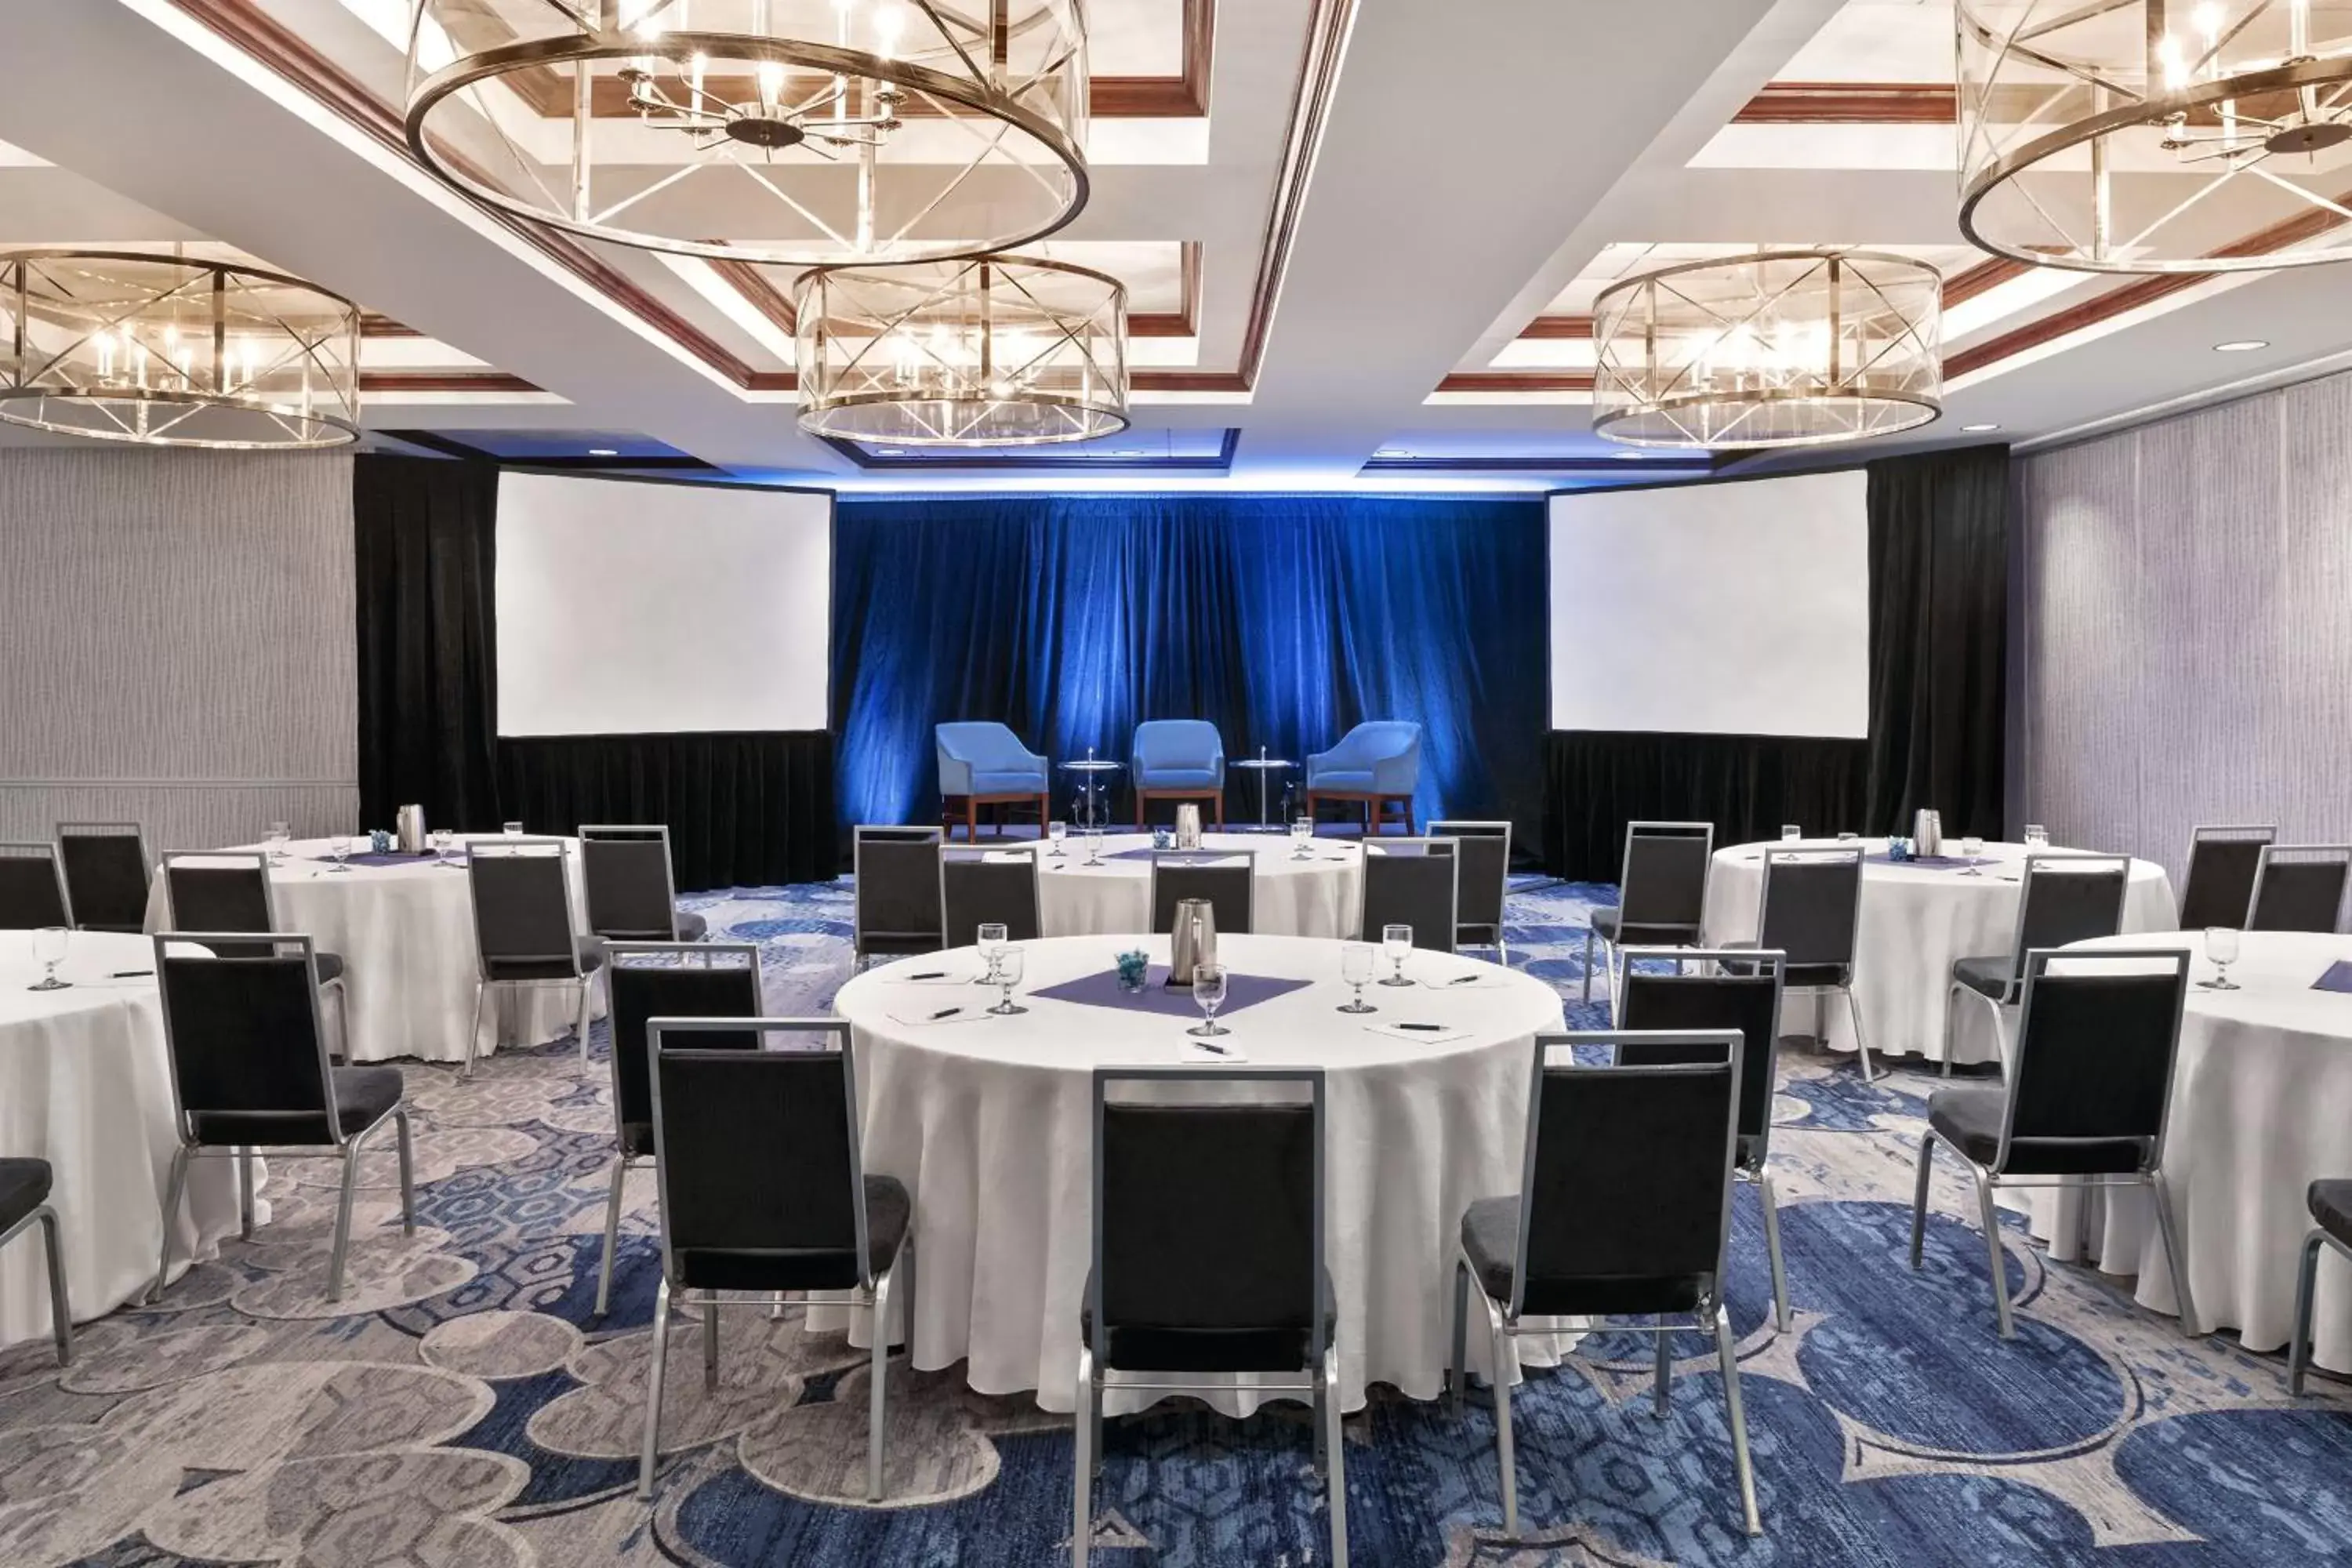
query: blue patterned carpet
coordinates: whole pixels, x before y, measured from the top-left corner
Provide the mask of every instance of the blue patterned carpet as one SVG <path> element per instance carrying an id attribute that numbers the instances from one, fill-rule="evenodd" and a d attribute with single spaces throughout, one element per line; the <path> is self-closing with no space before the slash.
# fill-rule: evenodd
<path id="1" fill-rule="evenodd" d="M 469 1087 L 441 1068 L 408 1069 L 419 1121 L 420 1234 L 403 1242 L 389 1154 L 370 1168 L 346 1300 L 322 1300 L 331 1167 L 284 1162 L 272 1172 L 273 1223 L 181 1281 L 161 1306 L 88 1327 L 81 1359 L 61 1378 L 38 1344 L 0 1352 L 0 1565 L 167 1568 L 199 1563 L 490 1568 L 615 1563 L 898 1565 L 1028 1568 L 1066 1560 L 1072 1446 L 1066 1420 L 895 1364 L 889 1506 L 863 1504 L 865 1359 L 839 1338 L 734 1312 L 719 1390 L 703 1393 L 692 1324 L 676 1342 L 660 1496 L 649 1510 L 631 1494 L 656 1258 L 649 1182 L 633 1178 L 612 1314 L 591 1319 L 611 1124 L 601 1058 L 583 1069 L 567 1045 L 497 1056 Z M 1501 1540 L 1491 1415 L 1381 1397 L 1346 1426 L 1353 1560 L 1387 1568 L 1670 1563 L 2079 1568 L 2264 1568 L 2352 1562 L 2352 1401 L 2337 1383 L 2290 1406 L 2278 1358 L 2248 1355 L 2221 1336 L 2194 1343 L 2130 1303 L 2125 1283 L 2045 1261 L 2012 1221 L 2006 1257 L 2021 1337 L 1994 1337 L 1980 1243 L 1947 1164 L 1920 1274 L 1904 1267 L 1911 1163 L 1927 1079 L 1906 1074 L 1865 1089 L 1850 1061 L 1788 1049 L 1774 1142 L 1796 1328 L 1773 1331 L 1753 1190 L 1739 1193 L 1732 1300 L 1767 1536 L 1739 1534 L 1720 1390 L 1706 1341 L 1686 1338 L 1669 1416 L 1650 1413 L 1646 1345 L 1602 1334 L 1569 1365 L 1533 1373 L 1516 1404 L 1523 1539 Z M 1110 1426 L 1096 1561 L 1119 1568 L 1297 1568 L 1327 1561 L 1325 1524 L 1299 1407 L 1277 1407 L 1245 1424 L 1168 1406 Z M 694 898 L 719 933 L 763 945 L 775 1008 L 822 1011 L 849 972 L 846 884 Z M 1511 961 L 1563 989 L 1573 1024 L 1602 1022 L 1573 1003 L 1586 912 L 1611 889 L 1524 879 L 1512 900 Z"/>

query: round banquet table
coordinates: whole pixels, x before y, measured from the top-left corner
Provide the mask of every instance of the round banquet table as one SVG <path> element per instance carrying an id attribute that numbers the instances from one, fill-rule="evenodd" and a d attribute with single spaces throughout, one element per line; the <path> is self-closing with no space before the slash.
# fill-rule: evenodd
<path id="1" fill-rule="evenodd" d="M 2290 1331 L 2300 1247 L 2313 1224 L 2304 1200 L 2311 1180 L 2352 1175 L 2352 993 L 2315 989 L 2315 983 L 2336 962 L 2352 962 L 2352 936 L 2248 931 L 2229 973 L 2241 989 L 2218 993 L 2194 985 L 2216 973 L 2202 955 L 2202 936 L 2178 932 L 2080 942 L 2067 951 L 2189 946 L 2193 954 L 2162 1163 L 2173 1196 L 2200 1326 L 2239 1330 L 2244 1348 L 2262 1352 L 2284 1347 Z M 2148 1192 L 2118 1187 L 2090 1196 L 2088 1221 L 2100 1267 L 2111 1274 L 2137 1274 L 2137 1300 L 2153 1310 L 2177 1314 L 2179 1308 Z M 2314 1318 L 2316 1361 L 2332 1371 L 2352 1372 L 2352 1267 L 2323 1248 Z M 2078 1258 L 2084 1201 L 2076 1189 L 2029 1188 L 2032 1229 L 2059 1258 Z"/>
<path id="2" fill-rule="evenodd" d="M 1855 993 L 1871 1049 L 1878 1059 L 1913 1053 L 1938 1062 L 1946 1057 L 1945 1007 L 1952 964 L 1958 958 L 2009 953 L 2013 946 L 2026 846 L 1988 842 L 1974 877 L 1959 863 L 1956 839 L 1946 841 L 1952 865 L 1888 862 L 1884 840 L 1866 840 L 1854 970 Z M 1713 857 L 1706 896 L 1705 942 L 1713 948 L 1754 941 L 1767 849 L 1842 847 L 1834 839 L 1754 842 L 1719 849 Z M 2177 923 L 2171 889 L 2162 868 L 2137 858 L 2131 864 L 2120 930 L 2126 933 L 2173 929 Z M 1998 1049 L 1988 1008 L 1965 1000 L 1953 1008 L 1958 1038 L 1949 1044 L 1953 1059 L 1964 1063 L 1993 1060 Z M 1819 1008 L 1823 1040 L 1836 1050 L 1854 1050 L 1851 1016 L 1843 1003 L 1827 1002 Z"/>
<path id="3" fill-rule="evenodd" d="M 1073 1409 L 1082 1284 L 1090 1264 L 1091 1072 L 1099 1066 L 1222 1064 L 1190 1048 L 1184 1030 L 1199 1017 L 1036 995 L 1039 991 L 1110 970 L 1116 944 L 1091 938 L 1028 942 L 1020 995 L 1026 1016 L 922 1023 L 937 1006 L 988 1003 L 994 994 L 967 984 L 905 982 L 899 976 L 944 964 L 937 953 L 876 968 L 848 983 L 836 1004 L 854 1029 L 866 1170 L 899 1177 L 913 1194 L 919 1271 L 911 1340 L 916 1365 L 935 1370 L 966 1359 L 969 1385 L 986 1394 L 1034 1390 L 1045 1410 Z M 1452 1267 L 1462 1211 L 1472 1200 L 1517 1190 L 1535 1035 L 1562 1026 L 1560 997 L 1543 983 L 1477 960 L 1416 951 L 1405 973 L 1428 980 L 1477 973 L 1481 983 L 1448 989 L 1367 986 L 1377 1014 L 1360 1018 L 1333 1010 L 1348 998 L 1335 942 L 1284 936 L 1222 936 L 1219 946 L 1237 995 L 1247 975 L 1307 980 L 1306 986 L 1221 1014 L 1233 1033 L 1220 1041 L 1248 1067 L 1319 1067 L 1326 1070 L 1328 1259 L 1339 1301 L 1342 1398 L 1352 1409 L 1377 1381 L 1421 1399 L 1437 1396 L 1449 1352 Z M 1374 1033 L 1367 1026 L 1402 1020 L 1439 1022 L 1461 1032 L 1433 1043 Z M 943 956 L 958 975 L 982 973 L 977 952 L 962 948 Z M 1234 1412 L 1256 1404 L 1244 1384 L 1220 1397 Z M 1529 1340 L 1519 1346 L 1523 1361 L 1546 1360 L 1555 1348 Z M 1157 962 L 1168 959 L 1167 937 L 1147 942 Z"/>
<path id="4" fill-rule="evenodd" d="M 1352 937 L 1360 898 L 1362 849 L 1355 844 L 1315 841 L 1310 858 L 1297 859 L 1291 840 L 1253 834 L 1204 833 L 1199 858 L 1210 862 L 1248 856 L 1255 858 L 1254 927 L 1261 933 L 1327 938 Z M 1085 836 L 1073 833 L 1057 860 L 1047 847 L 1039 849 L 1041 926 L 1046 937 L 1131 933 L 1149 930 L 1151 840 L 1148 835 L 1106 835 L 1099 843 L 1100 863 L 1090 865 Z"/>
<path id="5" fill-rule="evenodd" d="M 349 871 L 334 873 L 327 838 L 292 841 L 286 859 L 271 868 L 272 898 L 278 922 L 344 959 L 350 1034 L 346 1060 L 369 1063 L 404 1057 L 451 1063 L 465 1059 L 465 1035 L 475 1016 L 478 965 L 468 877 L 457 852 L 444 864 L 429 854 L 373 864 L 355 852 Z M 573 1027 L 578 995 L 566 984 L 508 987 L 497 1005 L 482 1009 L 481 1055 L 488 1055 L 502 1037 L 543 1044 Z M 575 929 L 583 902 L 577 839 L 566 841 Z M 163 873 L 159 866 L 150 890 L 148 929 L 163 930 L 166 916 Z M 330 1031 L 336 1026 L 332 1001 L 323 1009 Z M 594 988 L 595 1016 L 603 1016 L 602 986 Z"/>
<path id="6" fill-rule="evenodd" d="M 26 989 L 41 978 L 29 931 L 0 931 L 0 1154 L 42 1158 L 52 1165 L 54 1184 L 48 1201 L 58 1215 L 71 1312 L 84 1321 L 101 1316 L 141 1294 L 152 1281 L 161 1248 L 163 1197 L 177 1135 L 159 993 L 152 973 L 117 978 L 117 971 L 153 971 L 153 946 L 146 936 L 76 931 L 58 974 L 70 988 L 46 993 Z M 219 1238 L 238 1226 L 234 1161 L 210 1159 L 191 1162 L 185 1203 L 175 1219 L 173 1256 L 177 1271 L 216 1253 Z M 38 1237 L 29 1231 L 0 1252 L 0 1346 L 50 1334 L 45 1251 Z"/>

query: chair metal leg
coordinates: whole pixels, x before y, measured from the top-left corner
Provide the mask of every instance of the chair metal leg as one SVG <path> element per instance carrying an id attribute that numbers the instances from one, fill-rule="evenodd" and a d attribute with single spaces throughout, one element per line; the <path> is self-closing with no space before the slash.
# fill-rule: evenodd
<path id="1" fill-rule="evenodd" d="M 1714 1327 L 1726 1399 L 1745 1530 L 1749 1536 L 1760 1535 L 1762 1531 L 1744 1415 L 1744 1406 L 1731 1329 L 1727 1310 L 1719 1303 L 1715 1310 Z"/>
<path id="2" fill-rule="evenodd" d="M 1784 1335 L 1791 1331 L 1791 1316 L 1779 1218 L 1776 1189 L 1768 1166 L 1758 1169 L 1757 1177 L 1775 1311 L 1776 1328 Z"/>
<path id="3" fill-rule="evenodd" d="M 1956 980 L 1948 985 L 1943 1012 L 1942 1047 L 1943 1050 L 1939 1076 L 1950 1078 L 1955 1058 L 1957 1041 L 1957 1024 L 1954 1002 L 1962 988 Z"/>
<path id="4" fill-rule="evenodd" d="M 34 1211 L 42 1230 L 47 1272 L 54 1338 L 59 1367 L 70 1366 L 73 1357 L 73 1329 L 58 1222 L 54 1210 L 46 1205 Z"/>
<path id="5" fill-rule="evenodd" d="M 167 1182 L 167 1190 L 163 1210 L 163 1234 L 158 1273 L 145 1299 L 150 1303 L 160 1300 L 167 1283 L 173 1230 L 184 1189 L 191 1151 L 184 1145 L 174 1151 Z"/>
<path id="6" fill-rule="evenodd" d="M 720 1311 L 717 1290 L 705 1291 L 702 1308 L 702 1343 L 705 1391 L 715 1391 L 718 1381 L 719 1325 Z"/>
<path id="7" fill-rule="evenodd" d="M 2317 1265 L 2325 1239 L 2324 1232 L 2315 1229 L 2306 1238 L 2300 1256 L 2294 1308 L 2288 1349 L 2288 1390 L 2291 1397 L 2298 1397 L 2304 1393 L 2313 1322 Z"/>
<path id="8" fill-rule="evenodd" d="M 1667 1327 L 1665 1313 L 1658 1316 L 1658 1332 L 1654 1335 L 1654 1414 L 1663 1419 L 1669 1414 L 1672 1373 L 1672 1335 Z"/>
<path id="9" fill-rule="evenodd" d="M 1347 1568 L 1349 1558 L 1346 1487 L 1339 1348 L 1335 1342 L 1326 1347 L 1322 1384 L 1328 1412 L 1323 1425 L 1326 1451 L 1324 1466 L 1332 1539 L 1332 1559 L 1335 1568 Z"/>
<path id="10" fill-rule="evenodd" d="M 2001 1241 L 1992 1184 L 1982 1169 L 1970 1163 L 1969 1171 L 1977 1191 L 1981 1224 L 1985 1231 L 1999 1334 L 2003 1340 L 2015 1338 L 2005 1271 L 2005 1252 Z"/>
<path id="11" fill-rule="evenodd" d="M 249 1243 L 253 1238 L 255 1228 L 255 1198 L 253 1163 L 253 1152 L 250 1146 L 239 1147 L 236 1156 L 239 1191 L 240 1238 Z"/>
<path id="12" fill-rule="evenodd" d="M 589 1059 L 590 1030 L 593 1009 L 593 978 L 583 974 L 579 986 L 579 1005 L 577 1017 L 578 1058 L 583 1063 Z"/>
<path id="13" fill-rule="evenodd" d="M 1859 1004 L 1853 986 L 1849 984 L 1840 988 L 1847 1003 L 1861 1067 L 1865 1083 L 1874 1082 L 1880 1075 L 1874 1063 Z"/>
<path id="14" fill-rule="evenodd" d="M 482 1022 L 483 1005 L 488 994 L 488 984 L 478 978 L 470 1030 L 466 1041 L 459 1078 L 461 1081 L 470 1080 L 475 1069 Z"/>
<path id="15" fill-rule="evenodd" d="M 1495 944 L 1497 955 L 1497 963 L 1504 967 L 1508 967 L 1508 954 L 1507 942 L 1498 927 L 1496 940 Z"/>
<path id="16" fill-rule="evenodd" d="M 600 1319 L 607 1314 L 627 1162 L 625 1155 L 616 1152 L 613 1163 L 604 1235 L 604 1248 L 599 1269 L 598 1288 L 594 1306 L 594 1315 Z"/>
<path id="17" fill-rule="evenodd" d="M 399 1107 L 393 1113 L 395 1130 L 396 1150 L 403 1208 L 403 1235 L 413 1237 L 415 1233 L 415 1210 L 412 1131 L 405 1107 Z"/>
<path id="18" fill-rule="evenodd" d="M 638 1495 L 642 1500 L 651 1501 L 658 1454 L 658 1440 L 671 1301 L 670 1287 L 665 1274 L 657 1288 L 649 1346 L 650 1364 L 643 1433 Z"/>
<path id="19" fill-rule="evenodd" d="M 1330 1416 L 1327 1398 L 1326 1365 L 1319 1361 L 1310 1374 L 1310 1399 L 1313 1434 L 1311 1468 L 1318 1478 L 1327 1478 L 1327 1425 Z"/>
<path id="20" fill-rule="evenodd" d="M 1588 925 L 1585 932 L 1583 951 L 1583 967 L 1581 1000 L 1588 1003 L 1591 998 L 1591 982 L 1593 952 L 1595 938 L 1595 931 Z"/>
<path id="21" fill-rule="evenodd" d="M 1489 1310 L 1497 1452 L 1505 1537 L 1516 1540 L 1518 1534 L 1514 1444 L 1511 1411 L 1511 1380 L 1508 1355 L 1508 1340 L 1503 1321 L 1489 1304 Z"/>
<path id="22" fill-rule="evenodd" d="M 1092 1346 L 1081 1343 L 1076 1385 L 1076 1414 L 1074 1423 L 1074 1522 L 1070 1553 L 1074 1568 L 1087 1568 L 1091 1560 L 1091 1500 L 1096 1461 L 1089 1450 L 1095 1431 L 1096 1395 Z"/>
<path id="23" fill-rule="evenodd" d="M 329 1283 L 327 1297 L 330 1301 L 341 1301 L 342 1295 L 352 1217 L 355 1195 L 361 1140 L 355 1138 L 346 1142 L 342 1152 L 342 1172 L 337 1214 L 331 1250 Z"/>
<path id="24" fill-rule="evenodd" d="M 1909 1265 L 1916 1271 L 1921 1267 L 1924 1226 L 1930 1184 L 1933 1151 L 1937 1140 L 1931 1131 L 1922 1137 L 1916 1180 L 1914 1209 L 1909 1248 Z"/>
<path id="25" fill-rule="evenodd" d="M 1448 1388 L 1453 1415 L 1458 1419 L 1461 1415 L 1467 1376 L 1466 1362 L 1467 1310 L 1471 1279 L 1469 1267 L 1465 1261 L 1457 1259 L 1454 1270 L 1454 1306 Z"/>
<path id="26" fill-rule="evenodd" d="M 871 1367 L 869 1384 L 869 1424 L 867 1500 L 878 1503 L 885 1496 L 884 1480 L 885 1448 L 887 1427 L 887 1375 L 889 1339 L 888 1327 L 894 1280 L 892 1271 L 886 1271 L 875 1283 L 871 1299 Z"/>
<path id="27" fill-rule="evenodd" d="M 349 1018 L 348 976 L 337 979 L 332 987 L 336 994 L 337 1015 L 337 1040 L 341 1048 L 341 1059 L 347 1063 L 352 1060 L 352 1045 Z"/>
<path id="28" fill-rule="evenodd" d="M 2154 1191 L 2156 1211 L 2174 1284 L 2177 1304 L 2184 1335 L 2194 1340 L 2200 1333 L 2180 1229 L 2173 1208 L 2168 1183 L 2160 1170 L 2150 1173 L 2150 1182 Z"/>

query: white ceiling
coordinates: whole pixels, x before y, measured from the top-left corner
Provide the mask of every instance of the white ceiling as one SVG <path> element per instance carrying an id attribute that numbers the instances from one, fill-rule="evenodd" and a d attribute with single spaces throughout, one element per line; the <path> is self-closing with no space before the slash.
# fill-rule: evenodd
<path id="1" fill-rule="evenodd" d="M 1055 474 L 1053 486 L 1540 488 L 1594 465 L 1640 477 L 1592 435 L 1579 377 L 1591 353 L 1569 326 L 1607 280 L 1658 260 L 1776 244 L 1869 246 L 1923 258 L 1956 278 L 1983 262 L 1957 231 L 1952 127 L 1896 111 L 1882 123 L 1733 122 L 1769 85 L 1948 83 L 1949 8 L 1932 0 L 1702 0 L 1594 14 L 1554 0 L 1459 0 L 1442 7 L 1344 0 L 1223 0 L 1214 5 L 1207 113 L 1097 115 L 1089 141 L 1094 195 L 1085 213 L 1044 248 L 1122 277 L 1150 330 L 1134 340 L 1136 437 L 1104 445 L 1152 455 L 1197 451 L 1238 430 L 1230 473 Z M 400 0 L 7 0 L 1 5 L 0 245 L 214 243 L 316 279 L 409 330 L 367 340 L 368 424 L 379 430 L 575 433 L 585 447 L 636 437 L 743 474 L 903 490 L 910 481 L 803 436 L 794 426 L 788 334 L 757 300 L 702 263 L 597 245 L 584 278 L 466 204 L 364 124 L 286 77 L 251 40 L 275 24 L 398 117 Z M 2126 311 L 2098 303 L 2127 281 L 2038 270 L 1999 278 L 1948 309 L 1948 412 L 1904 445 L 1966 440 L 1969 423 L 2031 442 L 2310 371 L 2352 354 L 2352 267 L 2324 267 L 2185 287 Z M 1095 0 L 1097 75 L 1173 79 L 1184 65 L 1186 0 Z M 1037 476 L 924 467 L 922 489 L 1043 484 Z M 2251 337 L 2272 349 L 2219 355 L 2212 343 Z M 207 23 L 244 19 L 246 47 Z M 91 81 L 108 83 L 106 113 L 90 113 Z"/>

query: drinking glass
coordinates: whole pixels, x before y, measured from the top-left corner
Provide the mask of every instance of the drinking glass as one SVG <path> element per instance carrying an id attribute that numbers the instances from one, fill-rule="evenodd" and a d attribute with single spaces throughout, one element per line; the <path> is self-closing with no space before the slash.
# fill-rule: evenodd
<path id="1" fill-rule="evenodd" d="M 330 870 L 334 873 L 346 873 L 350 870 L 346 861 L 353 844 L 350 835 L 339 834 L 330 839 L 330 851 L 334 862 Z"/>
<path id="2" fill-rule="evenodd" d="M 1378 1009 L 1363 1001 L 1363 988 L 1375 976 L 1376 954 L 1371 944 L 1360 942 L 1347 942 L 1341 945 L 1341 973 L 1343 981 L 1354 987 L 1354 998 L 1350 1003 L 1340 1005 L 1337 1010 L 1348 1014 L 1367 1014 Z"/>
<path id="3" fill-rule="evenodd" d="M 1843 830 L 1837 834 L 1837 841 L 1841 843 L 1846 843 L 1854 841 L 1858 836 L 1854 831 Z"/>
<path id="4" fill-rule="evenodd" d="M 1290 832 L 1294 846 L 1293 859 L 1311 858 L 1309 847 L 1315 835 L 1315 823 L 1311 817 L 1300 816 L 1292 821 Z"/>
<path id="5" fill-rule="evenodd" d="M 34 991 L 51 991 L 68 987 L 69 984 L 57 979 L 56 970 L 68 952 L 69 932 L 65 927 L 42 927 L 33 932 L 33 956 L 45 966 L 44 979 L 27 988 Z"/>
<path id="6" fill-rule="evenodd" d="M 1063 846 L 1068 832 L 1067 821 L 1055 819 L 1048 822 L 1046 830 L 1047 836 L 1053 846 L 1050 858 L 1066 858 Z"/>
<path id="7" fill-rule="evenodd" d="M 1003 956 L 1009 944 L 1009 927 L 1003 922 L 983 922 L 977 927 L 977 945 L 987 964 L 985 983 L 996 984 Z"/>
<path id="8" fill-rule="evenodd" d="M 274 821 L 269 824 L 266 842 L 271 863 L 282 863 L 286 858 L 286 847 L 290 839 L 290 825 L 283 821 Z"/>
<path id="9" fill-rule="evenodd" d="M 509 837 L 519 837 L 524 834 L 524 824 L 520 821 L 509 821 L 502 824 L 502 833 Z"/>
<path id="10" fill-rule="evenodd" d="M 1087 831 L 1088 848 L 1087 865 L 1100 865 L 1100 847 L 1104 833 L 1103 827 L 1097 823 L 1088 825 Z"/>
<path id="11" fill-rule="evenodd" d="M 1969 863 L 1963 874 L 1973 877 L 1982 877 L 1979 862 L 1984 847 L 1984 842 L 1979 837 L 1967 836 L 1960 840 L 1961 854 Z"/>
<path id="12" fill-rule="evenodd" d="M 2216 979 L 2199 983 L 2201 988 L 2221 991 L 2236 990 L 2241 987 L 2227 979 L 2227 967 L 2240 956 L 2240 932 L 2235 928 L 2206 928 L 2204 934 L 2205 954 L 2217 967 Z"/>
<path id="13" fill-rule="evenodd" d="M 431 839 L 437 862 L 445 866 L 454 864 L 448 858 L 453 836 L 448 828 L 438 828 L 432 831 Z"/>
<path id="14" fill-rule="evenodd" d="M 1206 1037 L 1229 1035 L 1232 1031 L 1215 1024 L 1215 1014 L 1227 994 L 1226 972 L 1222 964 L 1207 963 L 1195 966 L 1192 989 L 1193 997 L 1204 1013 L 1204 1023 L 1187 1030 L 1189 1036 Z"/>
<path id="15" fill-rule="evenodd" d="M 2037 824 L 2027 824 L 2023 829 L 2022 841 L 2029 849 L 2042 849 L 2049 847 L 2050 838 L 2046 826 Z"/>
<path id="16" fill-rule="evenodd" d="M 993 1016 L 1010 1016 L 1024 1014 L 1030 1010 L 1012 1001 L 1013 987 L 1022 979 L 1025 963 L 1024 949 L 1009 943 L 996 955 L 994 975 L 1002 993 L 1000 1002 L 987 1010 Z"/>
<path id="17" fill-rule="evenodd" d="M 1402 974 L 1403 963 L 1412 950 L 1413 931 L 1410 924 L 1393 923 L 1382 927 L 1382 949 L 1394 964 L 1394 973 L 1379 983 L 1392 987 L 1414 984 Z"/>
<path id="18" fill-rule="evenodd" d="M 1801 826 L 1796 824 L 1783 824 L 1780 830 L 1780 837 L 1785 842 L 1793 842 L 1801 840 L 1803 837 Z"/>

